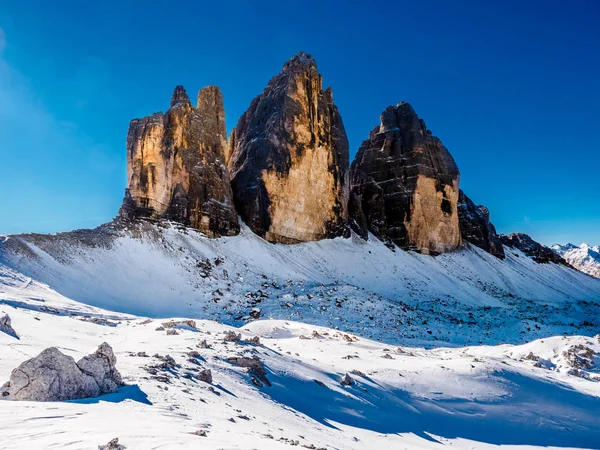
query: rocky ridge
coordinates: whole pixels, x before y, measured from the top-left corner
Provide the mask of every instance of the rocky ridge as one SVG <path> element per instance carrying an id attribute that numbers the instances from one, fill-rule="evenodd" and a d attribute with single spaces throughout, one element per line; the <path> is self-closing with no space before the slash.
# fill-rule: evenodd
<path id="1" fill-rule="evenodd" d="M 505 256 L 503 245 L 498 235 L 494 226 L 490 221 L 490 213 L 488 208 L 482 205 L 476 206 L 469 197 L 466 196 L 462 190 L 459 191 L 458 212 L 461 234 L 464 241 L 467 241 L 493 255 L 503 259 Z"/>
<path id="2" fill-rule="evenodd" d="M 505 246 L 518 249 L 530 257 L 536 262 L 541 263 L 555 263 L 571 267 L 571 265 L 563 258 L 557 254 L 550 248 L 535 241 L 529 236 L 523 233 L 513 233 L 508 235 L 500 235 L 500 240 Z"/>

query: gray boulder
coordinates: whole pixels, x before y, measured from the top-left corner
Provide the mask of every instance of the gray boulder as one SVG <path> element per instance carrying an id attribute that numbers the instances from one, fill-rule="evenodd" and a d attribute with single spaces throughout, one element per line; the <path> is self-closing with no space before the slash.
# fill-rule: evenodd
<path id="1" fill-rule="evenodd" d="M 121 376 L 115 367 L 116 359 L 111 347 L 104 342 L 94 353 L 83 358 L 77 364 L 73 358 L 64 354 L 54 347 L 46 349 L 36 357 L 24 362 L 11 372 L 10 381 L 4 385 L 3 397 L 15 400 L 32 401 L 61 401 L 97 397 L 104 394 L 116 392 L 119 386 L 123 384 Z"/>
<path id="2" fill-rule="evenodd" d="M 1 317 L 0 318 L 0 332 L 3 332 L 10 335 L 14 337 L 17 337 L 16 331 L 12 328 L 10 315 L 5 315 Z"/>

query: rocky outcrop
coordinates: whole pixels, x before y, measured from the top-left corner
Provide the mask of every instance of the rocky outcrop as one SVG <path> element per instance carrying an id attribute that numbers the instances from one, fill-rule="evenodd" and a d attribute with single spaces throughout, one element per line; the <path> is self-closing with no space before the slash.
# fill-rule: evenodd
<path id="1" fill-rule="evenodd" d="M 252 101 L 250 107 L 242 116 L 230 137 L 228 159 L 236 207 L 246 224 L 257 234 L 272 242 L 291 243 L 335 237 L 346 233 L 348 194 L 348 142 L 340 114 L 333 102 L 331 89 L 322 90 L 322 79 L 312 56 L 300 52 L 285 64 L 281 73 L 272 79 L 264 91 Z"/>
<path id="2" fill-rule="evenodd" d="M 521 251 L 538 263 L 554 263 L 572 267 L 569 263 L 550 248 L 535 241 L 529 236 L 523 233 L 514 233 L 507 235 L 500 235 L 501 242 L 508 247 L 515 248 Z"/>
<path id="3" fill-rule="evenodd" d="M 351 207 L 355 214 L 351 223 L 360 224 L 363 214 L 368 230 L 386 243 L 428 254 L 438 254 L 456 249 L 461 243 L 457 206 L 459 193 L 459 171 L 453 158 L 438 138 L 434 137 L 409 104 L 404 102 L 387 108 L 381 115 L 381 122 L 370 134 L 369 138 L 363 142 L 351 167 L 352 195 L 357 204 Z M 364 234 L 365 230 L 359 226 L 356 230 Z"/>
<path id="4" fill-rule="evenodd" d="M 200 90 L 196 108 L 192 105 L 183 87 L 177 86 L 173 94 L 170 107 L 166 114 L 158 113 L 142 119 L 136 119 L 131 122 L 127 140 L 128 187 L 119 217 L 128 219 L 142 217 L 169 219 L 193 227 L 212 237 L 234 235 L 240 232 L 233 200 L 228 171 L 225 164 L 226 134 L 223 98 L 218 87 L 210 86 Z"/>
<path id="5" fill-rule="evenodd" d="M 0 332 L 2 332 L 14 337 L 18 337 L 16 332 L 12 326 L 10 316 L 6 314 L 6 315 L 0 317 Z"/>
<path id="6" fill-rule="evenodd" d="M 109 344 L 103 343 L 93 354 L 83 357 L 77 364 L 72 357 L 65 355 L 56 348 L 52 347 L 45 350 L 36 357 L 24 362 L 11 372 L 10 381 L 2 387 L 2 396 L 12 400 L 35 401 L 61 401 L 97 397 L 104 394 L 116 392 L 123 383 L 121 376 L 116 368 L 116 358 Z"/>
<path id="7" fill-rule="evenodd" d="M 469 197 L 466 196 L 462 190 L 459 191 L 458 210 L 459 223 L 462 239 L 501 259 L 505 257 L 503 246 L 494 226 L 490 221 L 490 214 L 488 208 L 482 205 L 476 206 Z"/>

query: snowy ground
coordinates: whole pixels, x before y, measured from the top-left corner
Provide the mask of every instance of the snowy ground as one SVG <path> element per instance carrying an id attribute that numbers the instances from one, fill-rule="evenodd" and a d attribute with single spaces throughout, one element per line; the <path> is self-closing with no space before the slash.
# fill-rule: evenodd
<path id="1" fill-rule="evenodd" d="M 127 230 L 102 229 L 59 234 L 10 236 L 0 240 L 0 262 L 34 279 L 47 283 L 58 292 L 77 301 L 111 310 L 158 318 L 173 316 L 213 319 L 229 325 L 240 326 L 247 322 L 253 309 L 260 309 L 261 318 L 287 319 L 322 326 L 337 327 L 363 336 L 390 343 L 404 343 L 409 339 L 420 345 L 438 345 L 440 341 L 460 345 L 510 343 L 520 343 L 547 336 L 580 334 L 595 335 L 600 327 L 600 280 L 556 264 L 538 264 L 518 251 L 506 248 L 507 258 L 504 262 L 474 247 L 436 257 L 401 251 L 393 252 L 373 238 L 366 243 L 358 239 L 337 239 L 291 246 L 268 244 L 244 228 L 240 236 L 215 240 L 206 238 L 193 230 L 143 225 Z"/>
<path id="2" fill-rule="evenodd" d="M 591 348 L 599 357 L 600 344 L 596 338 L 577 336 L 546 338 L 518 346 L 507 345 L 424 349 L 377 342 L 327 328 L 281 320 L 257 320 L 238 330 L 242 335 L 242 343 L 223 343 L 224 332 L 233 328 L 213 321 L 197 320 L 197 329 L 182 327 L 177 335 L 167 335 L 165 330 L 155 331 L 165 320 L 147 321 L 140 317 L 105 311 L 67 299 L 46 286 L 5 268 L 2 276 L 0 313 L 9 313 L 19 338 L 0 333 L 0 380 L 8 379 L 13 368 L 51 345 L 77 358 L 92 351 L 104 340 L 114 347 L 118 360 L 118 366 L 128 385 L 115 394 L 91 400 L 54 403 L 0 401 L 0 448 L 21 449 L 54 448 L 95 448 L 117 436 L 128 449 L 174 448 L 286 449 L 298 442 L 306 448 L 351 449 L 415 449 L 520 447 L 597 448 L 600 441 L 600 383 L 592 379 L 600 374 L 595 368 L 575 374 L 562 352 L 577 344 Z M 264 363 L 271 386 L 255 387 L 249 374 L 226 360 L 237 355 L 258 356 Z M 153 375 L 143 368 L 161 363 L 154 355 L 171 355 L 180 366 Z M 213 386 L 185 377 L 199 367 L 209 367 L 213 374 Z M 346 372 L 356 381 L 353 386 L 341 386 L 340 379 Z M 260 345 L 247 344 L 245 340 L 259 335 Z M 209 350 L 197 347 L 202 339 L 212 346 Z M 108 324 L 90 322 L 93 318 L 108 318 Z M 194 350 L 201 356 L 189 358 L 188 353 Z M 193 434 L 205 429 L 206 438 Z M 144 351 L 149 357 L 135 356 Z M 531 351 L 535 359 L 526 359 Z"/>
<path id="3" fill-rule="evenodd" d="M 508 248 L 505 262 L 472 248 L 438 257 L 391 251 L 376 241 L 337 240 L 291 246 L 270 245 L 245 230 L 240 237 L 213 240 L 173 227 L 144 226 L 129 230 L 97 230 L 51 236 L 0 236 L 0 314 L 9 313 L 19 338 L 0 333 L 0 384 L 9 379 L 12 368 L 52 345 L 77 359 L 106 341 L 116 350 L 119 368 L 127 383 L 118 393 L 91 400 L 54 403 L 0 401 L 0 449 L 95 448 L 117 436 L 128 449 L 172 448 L 265 449 L 298 446 L 333 449 L 547 448 L 600 448 L 600 343 L 595 335 L 600 331 L 600 281 L 563 266 L 537 264 L 519 252 Z M 238 355 L 258 356 L 265 365 L 270 386 L 255 386 L 249 373 L 226 360 Z M 172 316 L 194 318 L 198 328 L 181 327 L 176 336 L 157 329 Z M 200 366 L 212 369 L 213 386 L 192 379 Z M 179 366 L 166 370 L 153 370 L 162 361 L 154 356 L 171 355 Z M 242 334 L 242 343 L 223 343 L 224 332 L 234 329 Z M 340 380 L 347 373 L 356 382 L 342 387 Z M 259 335 L 260 346 L 246 342 Z M 213 348 L 197 348 L 205 339 Z M 193 433 L 204 430 L 206 438 Z"/>

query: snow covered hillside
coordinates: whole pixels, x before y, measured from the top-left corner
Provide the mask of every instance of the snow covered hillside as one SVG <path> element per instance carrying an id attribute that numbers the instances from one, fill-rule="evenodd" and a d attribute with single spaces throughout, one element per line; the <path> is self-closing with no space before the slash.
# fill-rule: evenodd
<path id="1" fill-rule="evenodd" d="M 516 345 L 424 348 L 397 344 L 400 338 L 391 334 L 379 343 L 353 333 L 289 320 L 255 320 L 238 329 L 207 319 L 179 325 L 164 319 L 150 319 L 85 305 L 63 296 L 46 285 L 4 266 L 0 273 L 0 315 L 10 314 L 16 337 L 0 332 L 0 385 L 9 378 L 12 368 L 50 346 L 77 358 L 107 341 L 115 350 L 118 368 L 127 384 L 116 393 L 92 399 L 48 403 L 0 400 L 0 447 L 14 450 L 46 448 L 95 449 L 115 438 L 129 450 L 193 448 L 220 449 L 287 449 L 295 446 L 310 449 L 419 449 L 528 448 L 598 448 L 600 437 L 600 385 L 598 368 L 600 345 L 597 337 L 558 336 Z M 80 268 L 51 259 L 36 248 L 50 272 L 68 286 L 67 267 L 87 274 L 93 269 L 89 252 L 76 258 Z M 122 288 L 116 274 L 127 267 L 123 261 L 108 273 L 81 280 L 81 296 L 102 278 L 106 284 Z M 285 247 L 268 256 L 261 254 L 262 269 L 280 257 L 279 274 L 290 275 L 292 262 L 281 256 L 293 250 Z M 246 236 L 230 247 L 241 252 L 261 249 L 261 245 Z M 190 241 L 198 248 L 203 240 L 165 230 L 170 243 Z M 128 237 L 113 248 L 113 257 L 123 250 L 140 251 Z M 467 268 L 483 255 L 469 251 L 456 257 Z M 158 280 L 149 275 L 146 280 L 156 287 L 179 271 L 171 269 Z M 299 302 L 306 317 L 315 319 L 319 314 L 308 315 L 307 300 L 291 297 L 280 301 Z M 199 381 L 195 375 L 208 368 L 212 372 L 212 383 Z M 509 264 L 516 273 L 528 266 L 520 256 Z M 147 299 L 154 311 L 167 288 Z M 297 277 L 311 274 L 304 261 L 297 261 Z M 324 245 L 330 250 L 357 245 L 343 241 Z M 241 267 L 229 277 L 251 276 L 251 268 Z M 293 281 L 295 293 L 308 288 L 308 281 Z M 168 271 L 168 251 L 155 267 Z M 432 267 L 415 255 L 407 255 L 426 267 L 431 278 Z M 256 361 L 258 369 L 244 369 L 242 361 Z M 541 270 L 536 276 L 540 287 L 548 274 Z M 340 316 L 348 306 L 345 301 L 341 308 L 329 304 Z M 149 253 L 146 268 L 161 252 Z M 387 300 L 378 314 L 389 314 Z M 491 294 L 481 301 L 502 301 Z M 330 294 L 340 297 L 346 286 Z M 100 291 L 90 292 L 98 301 Z M 138 301 L 132 309 L 144 309 Z M 175 301 L 178 291 L 167 300 Z M 327 305 L 323 298 L 315 304 Z"/>
<path id="2" fill-rule="evenodd" d="M 211 319 L 239 327 L 251 319 L 262 318 L 293 320 L 320 326 L 335 327 L 366 337 L 392 343 L 401 343 L 411 339 L 422 345 L 434 345 L 439 341 L 462 345 L 476 344 L 520 343 L 541 337 L 566 334 L 596 335 L 599 323 L 600 281 L 574 270 L 555 264 L 538 264 L 517 250 L 506 248 L 507 259 L 502 261 L 474 247 L 434 257 L 399 250 L 393 252 L 374 238 L 366 242 L 359 239 L 337 239 L 289 246 L 269 244 L 246 229 L 237 237 L 209 239 L 190 229 L 141 223 L 127 229 L 111 226 L 54 235 L 22 235 L 5 237 L 0 246 L 0 263 L 38 281 L 44 282 L 63 295 L 86 304 L 121 312 L 159 318 L 175 316 Z"/>
<path id="3" fill-rule="evenodd" d="M 597 278 L 600 278 L 600 246 L 589 246 L 588 244 L 584 243 L 578 247 L 570 243 L 565 245 L 556 244 L 551 247 L 555 252 L 564 258 L 573 266 L 581 271 Z"/>

